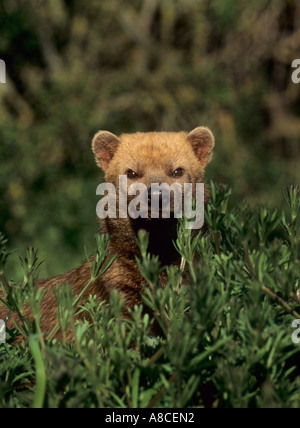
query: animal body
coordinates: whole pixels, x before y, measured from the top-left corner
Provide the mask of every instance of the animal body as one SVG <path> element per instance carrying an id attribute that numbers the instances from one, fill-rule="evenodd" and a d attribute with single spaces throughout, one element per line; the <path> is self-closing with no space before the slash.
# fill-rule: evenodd
<path id="1" fill-rule="evenodd" d="M 152 183 L 166 183 L 170 186 L 176 182 L 182 186 L 186 183 L 202 183 L 204 179 L 205 168 L 211 159 L 214 146 L 214 137 L 210 130 L 204 127 L 199 127 L 189 133 L 183 132 L 161 132 L 124 134 L 118 137 L 108 131 L 101 131 L 95 135 L 92 144 L 92 148 L 97 164 L 104 172 L 106 182 L 114 185 L 116 189 L 117 206 L 120 200 L 119 195 L 119 176 L 126 176 L 128 186 L 134 183 L 143 183 L 149 190 Z M 92 284 L 85 296 L 95 295 L 101 300 L 107 301 L 113 289 L 118 291 L 125 301 L 124 311 L 142 303 L 141 293 L 144 280 L 137 266 L 136 256 L 140 257 L 140 252 L 135 239 L 140 228 L 146 230 L 149 234 L 149 252 L 158 256 L 162 265 L 169 265 L 179 263 L 180 257 L 174 247 L 173 242 L 177 236 L 177 219 L 172 216 L 168 218 L 151 218 L 150 211 L 148 218 L 122 218 L 118 215 L 114 218 L 107 217 L 101 221 L 101 233 L 107 233 L 110 237 L 109 249 L 111 254 L 116 254 L 117 258 L 104 275 Z M 57 285 L 71 284 L 74 295 L 79 295 L 90 279 L 90 270 L 89 263 L 87 262 L 69 272 L 54 278 L 39 281 L 36 286 L 49 289 L 42 303 L 42 326 L 44 332 L 49 332 L 57 322 L 56 312 L 57 306 L 51 285 Z M 8 309 L 0 305 L 0 319 L 5 319 Z M 14 314 L 9 318 L 8 327 L 12 327 L 12 323 L 16 315 Z M 162 273 L 162 287 L 166 278 Z"/>

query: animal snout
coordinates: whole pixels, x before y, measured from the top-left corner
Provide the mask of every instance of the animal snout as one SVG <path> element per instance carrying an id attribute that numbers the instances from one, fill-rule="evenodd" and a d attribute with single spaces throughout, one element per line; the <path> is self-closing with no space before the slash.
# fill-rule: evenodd
<path id="1" fill-rule="evenodd" d="M 148 190 L 148 202 L 151 203 L 152 199 L 153 198 L 160 201 L 162 200 L 163 194 L 162 189 L 158 189 L 156 190 L 151 187 L 149 187 Z"/>

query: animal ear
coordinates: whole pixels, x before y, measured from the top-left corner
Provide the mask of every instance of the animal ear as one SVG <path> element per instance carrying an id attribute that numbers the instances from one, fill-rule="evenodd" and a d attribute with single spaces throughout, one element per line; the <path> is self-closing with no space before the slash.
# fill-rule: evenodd
<path id="1" fill-rule="evenodd" d="M 108 167 L 120 143 L 120 139 L 113 134 L 107 131 L 99 131 L 93 139 L 92 144 L 92 150 L 95 155 L 96 161 L 100 168 L 101 168 L 105 171 Z"/>
<path id="2" fill-rule="evenodd" d="M 212 152 L 215 145 L 215 141 L 214 137 L 212 133 L 208 128 L 204 127 L 198 127 L 192 131 L 188 134 L 187 139 L 191 144 L 197 157 L 201 163 L 205 167 L 211 160 L 212 156 Z"/>

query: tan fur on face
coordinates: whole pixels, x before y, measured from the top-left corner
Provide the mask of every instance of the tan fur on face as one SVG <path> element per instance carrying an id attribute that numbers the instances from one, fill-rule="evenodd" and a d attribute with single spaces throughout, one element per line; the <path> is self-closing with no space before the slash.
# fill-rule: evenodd
<path id="1" fill-rule="evenodd" d="M 184 132 L 176 133 L 160 132 L 162 133 L 146 133 L 124 134 L 119 137 L 120 143 L 117 148 L 115 154 L 110 163 L 105 170 L 105 175 L 106 181 L 115 184 L 116 178 L 120 175 L 125 175 L 130 168 L 139 175 L 138 181 L 144 184 L 148 187 L 154 182 L 164 182 L 170 185 L 175 182 L 183 183 L 190 182 L 201 182 L 207 162 L 201 162 L 197 157 L 191 143 L 188 140 L 188 134 Z M 171 174 L 178 168 L 183 168 L 186 174 L 180 179 L 174 179 Z"/>

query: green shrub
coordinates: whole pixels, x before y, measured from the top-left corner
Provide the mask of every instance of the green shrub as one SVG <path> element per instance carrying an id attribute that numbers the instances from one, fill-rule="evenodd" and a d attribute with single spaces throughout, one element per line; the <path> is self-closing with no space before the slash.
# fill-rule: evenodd
<path id="1" fill-rule="evenodd" d="M 141 254 L 138 264 L 145 279 L 144 301 L 154 312 L 164 334 L 161 338 L 150 334 L 152 319 L 142 313 L 142 307 L 134 307 L 131 321 L 120 318 L 123 303 L 116 292 L 112 294 L 109 303 L 99 302 L 93 295 L 85 302 L 80 302 L 71 295 L 70 287 L 53 290 L 57 293 L 59 326 L 64 333 L 68 327 L 73 330 L 72 343 L 59 342 L 42 334 L 40 327 L 40 305 L 44 295 L 34 286 L 38 267 L 37 252 L 31 248 L 22 262 L 24 281 L 18 285 L 7 282 L 3 270 L 8 254 L 5 249 L 6 241 L 1 240 L 1 282 L 8 298 L 0 303 L 20 313 L 21 322 L 7 336 L 7 343 L 0 345 L 0 408 L 42 407 L 47 408 L 90 408 L 215 407 L 219 408 L 272 407 L 298 408 L 300 404 L 300 346 L 292 342 L 292 323 L 299 315 L 300 240 L 299 223 L 300 197 L 298 188 L 291 188 L 285 192 L 286 208 L 282 213 L 271 207 L 249 208 L 246 203 L 231 208 L 229 188 L 212 184 L 212 198 L 206 210 L 207 233 L 194 236 L 187 232 L 182 221 L 175 246 L 182 257 L 181 267 L 168 267 L 169 282 L 164 289 L 160 288 L 159 277 L 162 268 L 156 259 L 147 254 L 147 237 L 141 232 L 139 239 Z M 103 258 L 107 251 L 107 237 L 97 237 L 96 263 L 91 268 L 91 279 L 100 275 Z M 21 314 L 25 301 L 29 304 L 34 318 L 33 324 Z M 86 311 L 92 321 L 74 321 L 74 313 Z M 25 337 L 21 346 L 11 345 L 18 330 Z"/>

